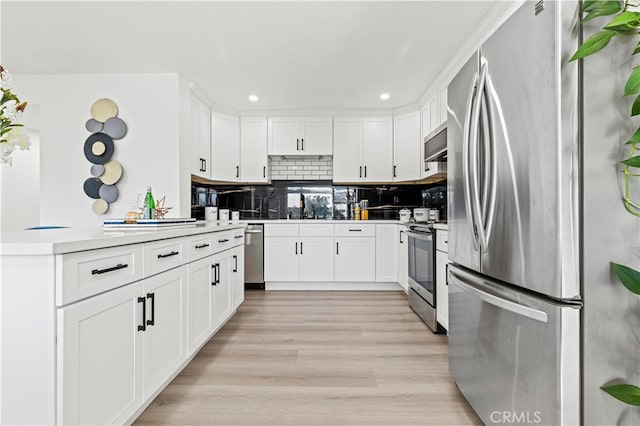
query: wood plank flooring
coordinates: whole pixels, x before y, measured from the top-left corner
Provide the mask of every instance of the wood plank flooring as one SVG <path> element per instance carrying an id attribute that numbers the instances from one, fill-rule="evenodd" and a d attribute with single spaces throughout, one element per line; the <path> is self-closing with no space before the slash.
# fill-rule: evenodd
<path id="1" fill-rule="evenodd" d="M 249 291 L 235 316 L 225 325 L 136 421 L 137 425 L 396 425 L 478 425 L 482 423 L 461 395 L 448 372 L 446 336 L 433 334 L 408 307 L 405 293 L 399 292 L 274 292 Z"/>

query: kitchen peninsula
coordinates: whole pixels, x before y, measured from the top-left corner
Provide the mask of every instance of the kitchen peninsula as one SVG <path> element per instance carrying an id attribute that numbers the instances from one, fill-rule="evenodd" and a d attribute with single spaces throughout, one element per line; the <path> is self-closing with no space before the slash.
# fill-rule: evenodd
<path id="1" fill-rule="evenodd" d="M 0 322 L 1 342 L 0 373 L 2 377 L 0 424 L 119 424 L 132 422 L 155 397 L 190 361 L 200 349 L 233 315 L 244 298 L 244 225 L 214 223 L 147 231 L 106 231 L 101 228 L 72 228 L 5 232 L 0 243 L 1 280 L 0 295 Z"/>

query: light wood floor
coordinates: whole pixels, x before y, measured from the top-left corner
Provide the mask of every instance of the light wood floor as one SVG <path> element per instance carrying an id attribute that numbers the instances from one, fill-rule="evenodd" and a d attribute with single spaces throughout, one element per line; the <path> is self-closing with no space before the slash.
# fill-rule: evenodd
<path id="1" fill-rule="evenodd" d="M 183 371 L 156 399 L 138 419 L 136 424 L 173 425 L 457 425 L 482 424 L 457 389 L 448 372 L 447 336 L 432 334 L 407 305 L 406 295 L 400 292 L 271 292 L 249 291 L 237 313 L 212 339 Z"/>

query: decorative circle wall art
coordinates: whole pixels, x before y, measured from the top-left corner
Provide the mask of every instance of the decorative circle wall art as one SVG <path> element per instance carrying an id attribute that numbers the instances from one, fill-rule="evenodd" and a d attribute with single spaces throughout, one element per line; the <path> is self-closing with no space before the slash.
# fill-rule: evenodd
<path id="1" fill-rule="evenodd" d="M 123 138 L 127 132 L 127 127 L 124 121 L 116 116 L 119 110 L 115 102 L 109 99 L 103 98 L 94 102 L 90 110 L 91 118 L 85 123 L 85 127 L 91 134 L 85 141 L 83 149 L 85 157 L 92 164 L 90 170 L 91 176 L 84 181 L 83 188 L 86 195 L 95 200 L 92 205 L 92 210 L 98 214 L 105 214 L 109 208 L 109 204 L 117 200 L 119 192 L 115 184 L 122 178 L 123 170 L 121 164 L 117 161 L 112 159 L 115 149 L 114 141 Z"/>

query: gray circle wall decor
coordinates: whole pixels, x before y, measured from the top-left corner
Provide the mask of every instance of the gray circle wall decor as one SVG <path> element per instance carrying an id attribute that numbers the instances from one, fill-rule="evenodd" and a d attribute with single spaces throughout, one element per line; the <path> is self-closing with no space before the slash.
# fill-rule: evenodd
<path id="1" fill-rule="evenodd" d="M 88 197 L 95 200 L 92 205 L 92 210 L 97 214 L 105 214 L 109 209 L 109 204 L 115 202 L 119 196 L 119 191 L 115 185 L 122 178 L 123 170 L 121 164 L 117 161 L 112 159 L 115 149 L 114 141 L 123 138 L 126 134 L 128 129 L 126 123 L 117 116 L 119 109 L 116 103 L 110 99 L 102 98 L 94 102 L 90 109 L 91 117 L 85 123 L 85 127 L 91 134 L 85 141 L 83 149 L 85 157 L 92 164 L 90 170 L 91 177 L 84 181 L 83 190 Z"/>

